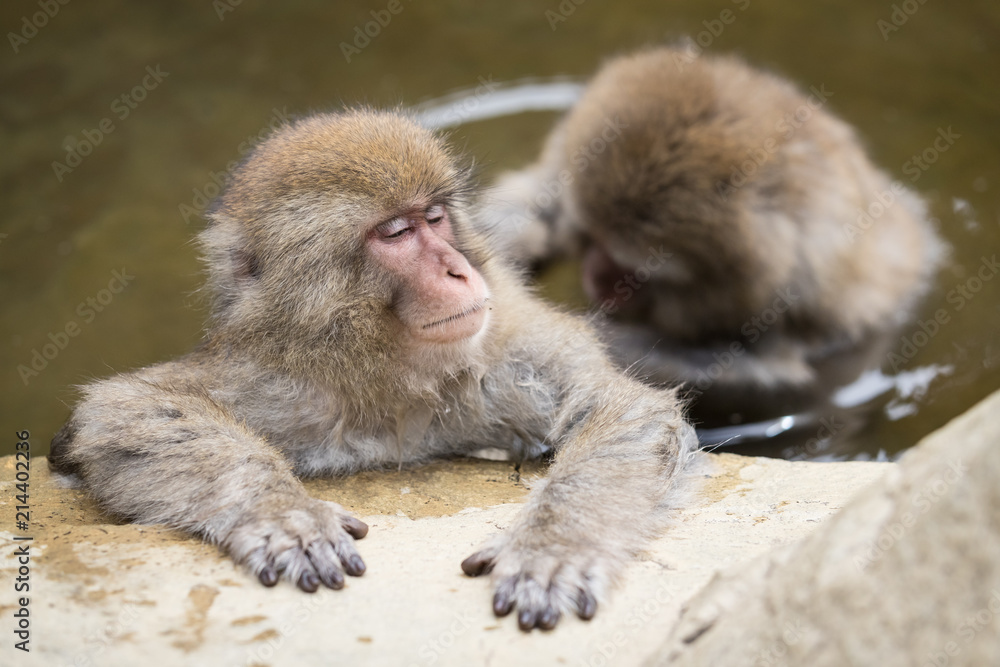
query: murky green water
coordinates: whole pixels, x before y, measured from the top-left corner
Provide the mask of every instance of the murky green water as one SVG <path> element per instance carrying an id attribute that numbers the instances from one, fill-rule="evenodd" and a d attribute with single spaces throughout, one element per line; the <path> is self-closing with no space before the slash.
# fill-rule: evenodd
<path id="1" fill-rule="evenodd" d="M 0 399 L 4 432 L 0 452 L 13 452 L 14 430 L 29 429 L 38 455 L 69 413 L 73 384 L 179 355 L 199 341 L 204 310 L 196 294 L 200 270 L 190 238 L 203 224 L 195 213 L 216 190 L 214 181 L 276 117 L 356 102 L 411 105 L 485 80 L 508 81 L 530 76 L 588 75 L 606 54 L 688 34 L 717 51 L 736 51 L 807 86 L 822 84 L 834 93 L 830 108 L 858 127 L 878 164 L 925 194 L 953 253 L 921 315 L 923 321 L 942 308 L 949 318 L 933 335 L 918 336 L 916 323 L 897 347 L 909 355 L 901 369 L 949 366 L 921 395 L 889 398 L 841 455 L 899 451 L 1000 386 L 1000 278 L 984 259 L 1000 252 L 1000 86 L 1000 4 L 909 0 L 894 16 L 891 2 L 675 2 L 586 0 L 580 4 L 549 2 L 476 3 L 417 0 L 347 2 L 86 2 L 50 3 L 50 18 L 36 2 L 6 2 L 0 12 L 5 42 L 0 48 L 0 116 L 2 120 L 0 266 L 3 321 L 0 337 Z M 483 180 L 532 159 L 556 115 L 538 111 L 464 125 L 453 133 L 454 141 L 477 158 Z M 939 128 L 950 128 L 960 136 L 925 169 L 907 169 L 905 163 L 932 146 Z M 367 45 L 358 39 L 347 63 L 342 43 L 351 44 L 374 10 L 387 23 Z M 555 297 L 579 304 L 572 277 L 545 288 Z"/>

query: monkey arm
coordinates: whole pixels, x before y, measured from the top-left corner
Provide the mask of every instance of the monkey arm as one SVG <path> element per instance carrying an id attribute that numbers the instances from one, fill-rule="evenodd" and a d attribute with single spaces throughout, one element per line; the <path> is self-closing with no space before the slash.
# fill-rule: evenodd
<path id="1" fill-rule="evenodd" d="M 190 369 L 183 361 L 106 380 L 89 386 L 74 415 L 53 441 L 50 462 L 56 472 L 78 476 L 106 511 L 143 523 L 161 523 L 193 533 L 224 547 L 236 561 L 245 565 L 267 585 L 275 584 L 280 574 L 307 590 L 315 590 L 320 581 L 334 589 L 343 587 L 343 573 L 360 574 L 365 566 L 354 549 L 352 537 L 363 537 L 368 527 L 345 513 L 339 506 L 312 499 L 293 475 L 284 457 L 214 400 L 208 391 L 189 379 Z"/>
<path id="2" fill-rule="evenodd" d="M 548 440 L 557 451 L 547 479 L 534 488 L 523 511 L 506 533 L 462 563 L 466 574 L 477 575 L 492 571 L 495 589 L 494 611 L 503 616 L 517 606 L 519 625 L 524 629 L 553 627 L 563 612 L 572 610 L 584 619 L 592 616 L 600 599 L 619 575 L 625 563 L 657 530 L 663 518 L 660 509 L 672 487 L 671 482 L 696 439 L 693 428 L 684 420 L 682 406 L 673 391 L 649 388 L 615 371 L 588 337 L 559 331 L 565 344 L 558 355 L 543 362 L 555 380 L 550 388 L 557 399 Z M 573 338 L 583 338 L 578 346 L 573 344 Z"/>
<path id="3" fill-rule="evenodd" d="M 564 126 L 560 125 L 552 132 L 538 162 L 528 168 L 503 174 L 496 183 L 479 198 L 479 224 L 503 254 L 520 266 L 538 266 L 560 256 L 578 254 L 582 247 L 582 228 L 574 212 L 568 206 L 567 188 L 576 176 L 575 171 L 564 167 Z"/>

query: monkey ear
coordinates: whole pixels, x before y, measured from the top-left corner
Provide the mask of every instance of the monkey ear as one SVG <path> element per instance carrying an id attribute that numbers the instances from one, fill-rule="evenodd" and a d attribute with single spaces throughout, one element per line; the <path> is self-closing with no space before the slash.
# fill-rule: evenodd
<path id="1" fill-rule="evenodd" d="M 261 274 L 261 269 L 258 257 L 252 252 L 246 249 L 238 248 L 230 249 L 231 261 L 234 278 L 238 281 L 255 281 L 259 279 Z"/>

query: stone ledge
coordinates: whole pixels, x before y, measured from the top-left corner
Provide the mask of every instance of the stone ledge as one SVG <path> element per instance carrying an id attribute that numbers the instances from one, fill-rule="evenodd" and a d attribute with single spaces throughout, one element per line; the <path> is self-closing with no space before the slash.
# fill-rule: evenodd
<path id="1" fill-rule="evenodd" d="M 310 494 L 341 503 L 369 523 L 372 531 L 358 546 L 369 568 L 363 578 L 349 578 L 346 589 L 305 594 L 285 584 L 266 590 L 212 547 L 163 527 L 122 524 L 101 514 L 84 492 L 56 487 L 43 460 L 33 459 L 31 475 L 31 654 L 12 649 L 14 553 L 14 459 L 0 458 L 0 611 L 4 665 L 110 665 L 163 664 L 259 665 L 486 665 L 525 664 L 556 665 L 638 664 L 657 649 L 685 603 L 717 573 L 812 532 L 861 489 L 897 466 L 890 463 L 797 463 L 761 458 L 704 454 L 686 485 L 690 490 L 670 530 L 628 569 L 624 583 L 589 623 L 566 617 L 554 632 L 523 634 L 512 617 L 497 619 L 491 614 L 488 581 L 463 577 L 458 563 L 486 538 L 510 524 L 527 489 L 511 463 L 475 460 L 444 461 L 410 470 L 366 473 L 344 479 L 308 481 Z M 542 474 L 536 465 L 523 474 Z"/>
<path id="2" fill-rule="evenodd" d="M 880 482 L 862 491 L 845 509 L 803 540 L 722 572 L 687 605 L 678 623 L 672 620 L 659 627 L 670 637 L 647 664 L 725 667 L 731 665 L 806 665 L 813 667 L 860 665 L 946 667 L 1000 665 L 1000 395 L 999 391 L 917 444 Z"/>

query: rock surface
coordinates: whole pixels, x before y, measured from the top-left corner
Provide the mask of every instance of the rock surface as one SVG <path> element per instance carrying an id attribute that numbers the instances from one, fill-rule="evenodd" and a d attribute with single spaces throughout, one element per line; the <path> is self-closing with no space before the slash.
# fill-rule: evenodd
<path id="1" fill-rule="evenodd" d="M 511 463 L 476 460 L 447 461 L 408 470 L 360 474 L 346 479 L 308 482 L 312 495 L 338 501 L 370 524 L 371 532 L 358 546 L 369 568 L 364 578 L 350 578 L 346 589 L 305 594 L 284 583 L 267 590 L 208 545 L 163 527 L 122 524 L 102 514 L 84 492 L 56 487 L 42 459 L 32 460 L 30 488 L 31 519 L 26 532 L 15 528 L 15 460 L 0 458 L 0 665 L 510 665 L 638 665 L 659 648 L 685 603 L 721 569 L 730 569 L 812 532 L 863 488 L 897 467 L 888 463 L 798 463 L 730 455 L 704 455 L 685 485 L 690 489 L 670 530 L 628 568 L 624 583 L 600 608 L 591 623 L 565 617 L 554 632 L 521 633 L 513 616 L 499 620 L 492 616 L 488 581 L 464 577 L 458 564 L 489 536 L 510 524 L 526 491 L 524 482 Z M 13 649 L 18 595 L 12 589 L 18 568 L 13 538 L 30 536 L 30 654 Z M 525 479 L 541 473 L 540 467 L 523 470 Z"/>
<path id="2" fill-rule="evenodd" d="M 907 452 L 898 467 L 890 468 L 883 481 L 862 492 L 850 505 L 806 539 L 720 574 L 687 607 L 679 622 L 659 626 L 672 635 L 650 664 L 691 665 L 807 665 L 815 667 L 857 665 L 951 667 L 1000 665 L 1000 395 L 999 391 Z"/>

